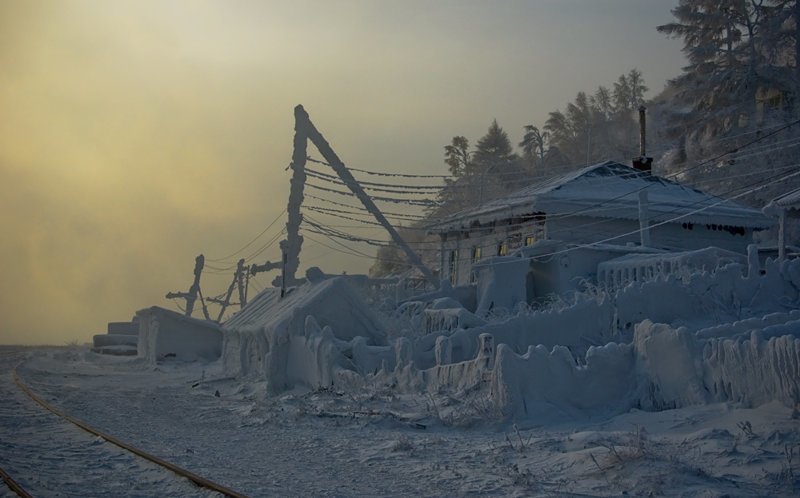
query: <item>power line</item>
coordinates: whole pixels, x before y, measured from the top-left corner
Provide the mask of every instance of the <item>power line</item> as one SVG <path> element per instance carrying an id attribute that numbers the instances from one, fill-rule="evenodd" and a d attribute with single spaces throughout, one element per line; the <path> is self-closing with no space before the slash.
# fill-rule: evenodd
<path id="1" fill-rule="evenodd" d="M 350 171 L 354 171 L 370 175 L 378 176 L 391 177 L 416 178 L 447 178 L 449 175 L 432 175 L 410 174 L 393 173 L 383 172 L 378 172 L 361 169 L 351 167 L 347 167 Z M 315 159 L 310 156 L 306 158 L 308 161 L 329 166 L 332 166 L 327 162 Z"/>
<path id="2" fill-rule="evenodd" d="M 357 180 L 360 185 L 365 188 L 369 186 L 380 187 L 385 187 L 402 189 L 411 188 L 425 190 L 434 190 L 441 189 L 442 185 L 419 185 L 397 184 L 392 184 L 371 182 L 367 181 Z M 309 168 L 305 168 L 305 172 L 311 176 L 316 176 L 329 179 L 344 184 L 344 183 L 338 176 L 325 173 Z"/>
<path id="3" fill-rule="evenodd" d="M 417 206 L 429 206 L 438 205 L 439 203 L 431 200 L 413 199 L 405 199 L 371 196 L 371 199 L 386 202 L 391 202 L 401 204 L 409 204 Z M 344 196 L 354 196 L 353 192 L 345 192 L 316 185 L 310 183 L 306 183 L 306 187 L 309 187 L 318 190 L 333 193 Z"/>
<path id="4" fill-rule="evenodd" d="M 244 250 L 251 245 L 268 231 L 286 212 L 285 208 L 270 224 L 255 237 L 250 241 L 242 247 L 236 251 L 224 257 L 215 259 L 210 258 L 206 258 L 206 262 L 224 262 L 230 258 L 240 253 Z"/>

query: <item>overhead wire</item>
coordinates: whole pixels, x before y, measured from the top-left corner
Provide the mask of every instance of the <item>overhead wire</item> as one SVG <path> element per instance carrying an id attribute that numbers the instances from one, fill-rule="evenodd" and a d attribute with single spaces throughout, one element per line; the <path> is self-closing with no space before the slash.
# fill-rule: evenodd
<path id="1" fill-rule="evenodd" d="M 379 172 L 356 168 L 347 166 L 348 170 L 376 176 L 393 177 L 416 178 L 447 178 L 449 175 L 436 175 L 414 174 L 393 173 L 385 172 Z M 306 159 L 311 162 L 331 166 L 328 162 L 315 159 L 309 156 Z"/>
<path id="2" fill-rule="evenodd" d="M 206 262 L 223 262 L 247 249 L 251 245 L 268 231 L 286 212 L 285 208 L 269 225 L 251 240 L 246 244 L 242 247 L 234 252 L 224 257 L 218 258 L 206 258 Z"/>

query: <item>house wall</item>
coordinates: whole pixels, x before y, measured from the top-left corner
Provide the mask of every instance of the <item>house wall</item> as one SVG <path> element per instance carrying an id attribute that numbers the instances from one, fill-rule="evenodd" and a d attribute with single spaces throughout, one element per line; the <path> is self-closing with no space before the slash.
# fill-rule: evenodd
<path id="1" fill-rule="evenodd" d="M 491 229 L 483 227 L 475 230 L 450 233 L 442 244 L 443 278 L 449 278 L 453 285 L 466 285 L 474 282 L 473 267 L 473 255 L 476 248 L 480 249 L 480 261 L 500 255 L 502 244 L 508 254 L 530 242 L 542 239 L 557 240 L 573 244 L 581 244 L 605 241 L 617 245 L 633 244 L 640 245 L 639 220 L 605 219 L 582 216 L 570 216 L 548 219 L 543 226 L 533 221 L 523 225 L 499 225 Z M 671 223 L 650 228 L 651 247 L 678 251 L 699 249 L 714 246 L 744 254 L 753 239 L 753 230 L 744 228 L 732 232 L 728 227 L 681 223 Z M 598 263 L 610 258 L 596 251 L 579 256 L 573 251 L 554 261 L 533 264 L 531 270 L 534 275 L 534 282 L 529 282 L 529 295 L 542 296 L 552 293 L 564 292 L 574 287 L 573 279 L 577 277 L 593 277 L 596 273 Z"/>
<path id="2" fill-rule="evenodd" d="M 731 233 L 722 226 L 697 224 L 670 223 L 650 228 L 651 247 L 672 250 L 692 250 L 713 246 L 745 254 L 748 244 L 752 243 L 753 230 L 745 228 L 737 233 Z M 623 245 L 627 243 L 639 244 L 640 238 L 638 220 L 603 219 L 575 216 L 561 219 L 551 219 L 547 221 L 547 235 L 549 239 L 560 240 L 569 243 L 582 243 L 603 241 L 615 236 L 632 233 L 609 241 L 614 244 Z"/>
<path id="3" fill-rule="evenodd" d="M 210 360 L 214 360 L 220 357 L 223 337 L 220 329 L 214 323 L 187 319 L 170 311 L 150 308 L 138 311 L 139 322 L 138 355 L 154 362 L 169 356 L 181 360 L 195 360 L 199 358 Z"/>
<path id="4" fill-rule="evenodd" d="M 470 284 L 476 282 L 472 267 L 474 262 L 510 253 L 519 248 L 547 238 L 544 225 L 533 221 L 527 224 L 510 226 L 502 225 L 489 229 L 482 227 L 474 231 L 463 231 L 456 234 L 449 234 L 447 240 L 442 243 L 443 278 L 448 278 L 454 286 Z M 474 253 L 476 249 L 480 249 L 480 258 L 474 259 Z"/>

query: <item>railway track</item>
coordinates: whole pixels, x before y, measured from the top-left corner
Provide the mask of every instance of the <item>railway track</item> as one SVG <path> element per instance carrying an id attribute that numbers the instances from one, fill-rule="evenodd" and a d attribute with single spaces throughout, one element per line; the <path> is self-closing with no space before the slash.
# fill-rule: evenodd
<path id="1" fill-rule="evenodd" d="M 24 358 L 23 354 L 8 354 L 5 350 L 0 358 L 0 434 L 0 477 L 10 491 L 21 497 L 36 496 L 220 496 L 240 497 L 244 495 L 141 450 L 64 413 L 34 393 L 19 377 L 12 365 Z M 6 491 L 0 491 L 0 497 L 13 496 Z"/>

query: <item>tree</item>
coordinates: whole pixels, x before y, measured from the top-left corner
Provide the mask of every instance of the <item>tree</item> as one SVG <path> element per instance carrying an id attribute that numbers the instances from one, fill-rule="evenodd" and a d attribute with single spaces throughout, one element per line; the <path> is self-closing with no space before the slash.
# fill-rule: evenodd
<path id="1" fill-rule="evenodd" d="M 549 117 L 545 123 L 544 128 L 549 134 L 551 143 L 562 150 L 570 148 L 570 143 L 573 137 L 573 132 L 566 116 L 561 111 L 557 110 L 549 113 Z"/>
<path id="2" fill-rule="evenodd" d="M 619 116 L 629 114 L 637 110 L 640 105 L 644 102 L 644 95 L 649 89 L 644 83 L 642 72 L 635 68 L 626 75 L 621 75 L 616 83 L 614 83 L 613 97 L 614 107 L 614 113 Z"/>
<path id="3" fill-rule="evenodd" d="M 522 141 L 518 144 L 523 150 L 524 155 L 530 162 L 532 168 L 536 162 L 543 163 L 546 151 L 546 144 L 549 140 L 549 132 L 541 132 L 535 125 L 524 125 L 525 134 Z"/>
<path id="4" fill-rule="evenodd" d="M 672 121 L 680 133 L 689 126 L 690 133 L 714 136 L 749 126 L 756 113 L 759 92 L 767 90 L 791 91 L 787 76 L 789 68 L 777 58 L 779 45 L 769 33 L 779 12 L 764 4 L 764 0 L 681 0 L 672 12 L 677 21 L 657 27 L 660 32 L 684 41 L 684 51 L 690 63 L 673 83 L 679 89 L 675 99 L 679 106 L 688 107 L 693 112 L 676 114 Z"/>
<path id="5" fill-rule="evenodd" d="M 516 158 L 510 141 L 506 132 L 500 127 L 495 119 L 490 126 L 487 132 L 477 143 L 473 158 L 476 166 L 483 168 L 490 168 L 498 165 L 502 167 L 514 162 Z"/>
<path id="6" fill-rule="evenodd" d="M 519 164 L 519 159 L 514 152 L 511 142 L 506 132 L 500 127 L 495 118 L 484 136 L 478 140 L 473 155 L 473 162 L 478 178 L 482 200 L 486 200 L 484 184 L 491 179 L 491 183 L 497 183 L 496 179 L 500 179 L 500 191 L 494 193 L 493 196 L 517 184 L 520 176 L 525 173 Z"/>
<path id="7" fill-rule="evenodd" d="M 455 178 L 463 175 L 471 169 L 471 155 L 469 151 L 469 143 L 468 139 L 462 136 L 454 136 L 450 145 L 445 146 L 445 162 L 448 166 L 450 172 Z"/>
<path id="8" fill-rule="evenodd" d="M 614 113 L 614 108 L 611 91 L 607 87 L 599 86 L 594 95 L 590 96 L 590 105 L 596 117 L 596 120 L 606 122 L 610 120 Z"/>
<path id="9" fill-rule="evenodd" d="M 701 182 L 704 188 L 721 195 L 736 191 L 745 182 L 758 183 L 758 170 L 765 177 L 780 175 L 780 171 L 794 163 L 799 147 L 792 145 L 778 145 L 789 137 L 798 137 L 798 130 L 790 128 L 775 136 L 767 135 L 758 154 L 751 154 L 743 161 L 737 159 L 735 154 L 722 154 L 748 145 L 763 127 L 786 122 L 790 118 L 789 113 L 797 113 L 798 78 L 798 46 L 797 21 L 800 16 L 797 0 L 681 0 L 672 11 L 676 21 L 657 27 L 660 32 L 683 40 L 683 50 L 689 61 L 682 74 L 671 82 L 669 103 L 665 115 L 670 125 L 667 129 L 669 137 L 679 141 L 679 150 L 669 156 L 676 158 L 681 169 L 688 169 L 684 174 L 684 181 Z M 792 188 L 796 179 L 790 179 L 777 185 L 751 193 L 740 199 L 758 204 L 776 194 L 776 190 Z M 718 161 L 697 161 L 714 156 L 721 157 Z M 700 167 L 685 168 L 685 161 Z"/>

